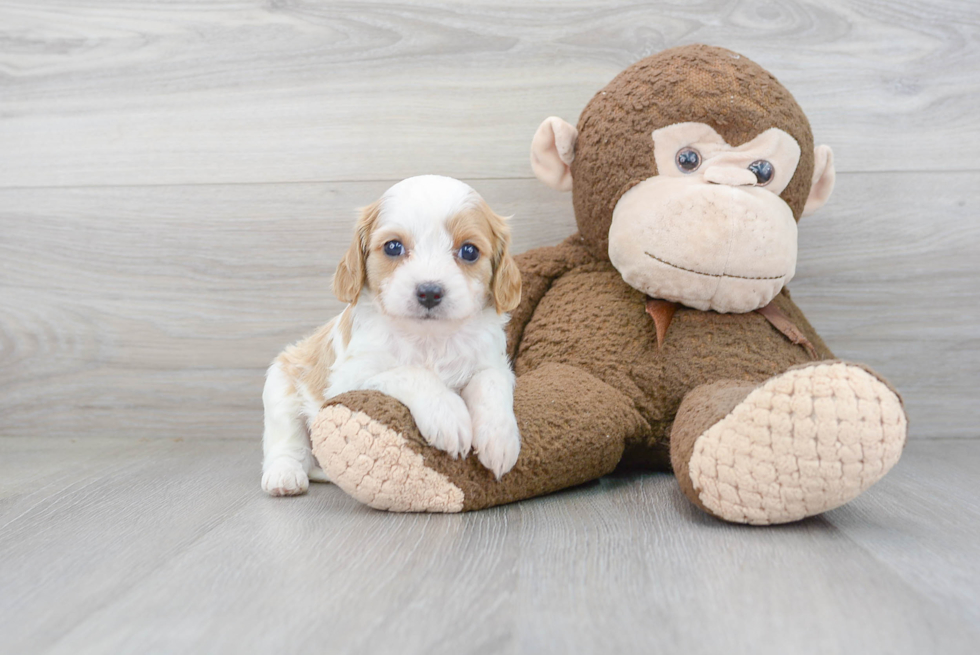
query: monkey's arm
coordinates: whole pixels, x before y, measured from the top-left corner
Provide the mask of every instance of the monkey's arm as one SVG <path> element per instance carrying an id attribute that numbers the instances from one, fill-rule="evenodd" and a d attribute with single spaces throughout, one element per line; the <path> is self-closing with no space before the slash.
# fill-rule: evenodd
<path id="1" fill-rule="evenodd" d="M 511 312 L 511 318 L 507 326 L 507 351 L 512 362 L 516 355 L 526 326 L 532 317 L 539 303 L 555 280 L 574 268 L 595 261 L 583 246 L 581 236 L 577 232 L 558 245 L 538 248 L 515 256 L 515 260 L 521 273 L 522 279 L 521 301 L 517 308 Z"/>

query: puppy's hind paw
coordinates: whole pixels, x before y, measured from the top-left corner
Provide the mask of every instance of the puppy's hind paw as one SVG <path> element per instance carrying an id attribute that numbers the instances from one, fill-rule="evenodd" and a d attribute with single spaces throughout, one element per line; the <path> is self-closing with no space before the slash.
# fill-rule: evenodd
<path id="1" fill-rule="evenodd" d="M 266 466 L 262 478 L 262 487 L 265 492 L 274 497 L 300 495 L 307 491 L 309 484 L 309 478 L 303 466 L 291 458 L 282 457 L 275 460 Z"/>

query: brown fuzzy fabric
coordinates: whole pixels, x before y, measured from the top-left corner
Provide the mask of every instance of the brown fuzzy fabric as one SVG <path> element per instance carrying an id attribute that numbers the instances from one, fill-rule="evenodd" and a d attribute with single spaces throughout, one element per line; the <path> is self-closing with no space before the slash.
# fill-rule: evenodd
<path id="1" fill-rule="evenodd" d="M 480 509 L 544 494 L 593 480 L 619 467 L 670 470 L 670 432 L 681 402 L 690 391 L 718 380 L 747 389 L 793 366 L 812 363 L 806 349 L 792 343 L 759 314 L 721 314 L 678 307 L 662 348 L 657 346 L 655 324 L 645 312 L 645 296 L 626 284 L 609 262 L 594 260 L 576 235 L 557 246 L 538 249 L 516 256 L 528 292 L 515 314 L 509 332 L 518 380 L 515 395 L 515 411 L 522 437 L 522 452 L 515 468 L 499 481 L 473 457 L 456 460 L 425 443 L 405 406 L 378 392 L 362 391 L 343 394 L 327 402 L 363 412 L 405 436 L 411 449 L 423 455 L 426 465 L 444 475 L 464 492 L 464 510 Z M 784 290 L 774 301 L 813 342 L 822 358 L 834 357 Z M 708 399 L 708 414 L 718 404 Z M 727 404 L 727 394 L 718 403 Z M 518 318 L 526 315 L 526 326 Z"/>
<path id="2" fill-rule="evenodd" d="M 710 125 L 733 146 L 740 146 L 771 127 L 783 129 L 797 140 L 802 152 L 795 175 L 781 195 L 799 220 L 809 192 L 813 170 L 813 138 L 808 120 L 791 94 L 768 72 L 745 57 L 725 49 L 701 45 L 691 45 L 666 50 L 635 63 L 619 74 L 589 102 L 578 121 L 578 134 L 572 166 L 574 207 L 578 226 L 592 256 L 608 260 L 608 233 L 616 203 L 631 187 L 657 174 L 652 137 L 653 130 L 682 122 L 700 122 Z"/>
<path id="3" fill-rule="evenodd" d="M 333 400 L 401 432 L 428 467 L 442 474 L 465 493 L 464 509 L 476 509 L 539 495 L 594 479 L 620 466 L 669 469 L 672 461 L 684 492 L 698 505 L 687 470 L 694 440 L 762 382 L 793 367 L 813 364 L 808 349 L 793 343 L 758 313 L 726 314 L 678 307 L 660 347 L 654 322 L 646 312 L 646 295 L 629 286 L 609 261 L 607 235 L 615 202 L 632 186 L 656 173 L 651 132 L 682 120 L 708 123 L 735 147 L 776 126 L 797 139 L 803 153 L 795 176 L 782 195 L 798 219 L 809 191 L 813 165 L 813 144 L 807 119 L 791 96 L 770 74 L 743 57 L 719 48 L 689 46 L 664 52 L 630 66 L 593 99 L 582 114 L 574 164 L 574 203 L 580 232 L 559 245 L 530 251 L 516 258 L 523 279 L 523 296 L 508 325 L 508 348 L 518 376 L 514 408 L 522 436 L 522 450 L 515 468 L 498 481 L 472 457 L 460 461 L 424 444 L 407 410 L 393 399 L 368 392 L 346 394 Z M 819 360 L 834 357 L 784 289 L 773 302 L 815 346 Z"/>
<path id="4" fill-rule="evenodd" d="M 579 249 L 574 259 L 583 262 L 552 281 L 523 331 L 514 364 L 519 377 L 547 363 L 560 363 L 582 369 L 616 389 L 633 404 L 651 429 L 628 443 L 624 465 L 664 462 L 663 457 L 648 459 L 648 450 L 666 452 L 670 425 L 684 396 L 696 387 L 722 379 L 759 383 L 794 365 L 811 362 L 806 348 L 793 344 L 759 313 L 727 314 L 678 307 L 662 347 L 657 347 L 656 326 L 645 310 L 646 296 L 626 284 L 609 262 L 591 258 L 583 245 L 574 245 L 575 236 L 558 247 L 533 250 L 516 257 L 521 271 L 553 271 L 569 258 L 569 249 Z M 815 345 L 821 360 L 834 357 L 784 289 L 774 301 Z M 543 284 L 542 276 L 524 273 L 535 284 Z"/>
<path id="5" fill-rule="evenodd" d="M 729 380 L 720 380 L 691 391 L 680 405 L 670 437 L 670 456 L 675 475 L 684 494 L 701 509 L 710 512 L 700 500 L 689 475 L 688 466 L 697 438 L 709 428 L 727 415 L 756 388 L 756 384 Z"/>
<path id="6" fill-rule="evenodd" d="M 613 471 L 622 456 L 625 440 L 647 428 L 634 408 L 613 389 L 580 370 L 556 364 L 549 364 L 522 378 L 515 395 L 515 409 L 523 439 L 520 458 L 515 467 L 498 482 L 473 454 L 465 459 L 452 459 L 442 452 L 428 446 L 418 431 L 407 408 L 390 397 L 374 391 L 356 391 L 340 395 L 327 402 L 325 406 L 339 404 L 352 410 L 363 412 L 405 437 L 411 449 L 423 455 L 426 465 L 444 475 L 464 492 L 464 510 L 480 509 L 548 493 L 587 482 Z"/>
<path id="7" fill-rule="evenodd" d="M 508 355 L 513 362 L 516 358 L 517 350 L 522 339 L 524 328 L 530 320 L 538 304 L 550 288 L 553 281 L 574 268 L 588 263 L 593 260 L 583 245 L 580 235 L 576 234 L 568 238 L 562 243 L 552 248 L 553 257 L 538 258 L 521 254 L 515 257 L 522 275 L 522 297 L 519 306 L 511 312 L 511 319 L 507 326 Z"/>

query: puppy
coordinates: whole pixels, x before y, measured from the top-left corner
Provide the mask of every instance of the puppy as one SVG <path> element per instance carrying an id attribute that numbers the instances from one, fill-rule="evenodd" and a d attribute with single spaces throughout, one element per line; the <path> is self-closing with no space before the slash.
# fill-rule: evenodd
<path id="1" fill-rule="evenodd" d="M 388 189 L 379 200 L 362 210 L 352 243 L 333 277 L 333 291 L 347 306 L 341 314 L 307 338 L 284 350 L 269 368 L 264 389 L 263 490 L 274 496 L 301 494 L 307 490 L 309 479 L 326 480 L 311 454 L 308 429 L 326 399 L 351 390 L 372 389 L 390 395 L 408 407 L 422 436 L 432 445 L 454 456 L 466 456 L 473 447 L 481 463 L 499 478 L 513 467 L 519 455 L 520 438 L 513 410 L 514 377 L 506 353 L 505 323 L 520 300 L 522 278 L 509 252 L 510 232 L 505 220 L 493 212 L 472 187 L 452 178 L 431 175 L 408 178 Z"/>

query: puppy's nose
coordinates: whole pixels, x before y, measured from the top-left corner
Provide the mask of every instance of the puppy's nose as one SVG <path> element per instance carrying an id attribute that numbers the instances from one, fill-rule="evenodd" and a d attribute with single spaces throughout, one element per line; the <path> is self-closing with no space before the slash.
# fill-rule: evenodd
<path id="1" fill-rule="evenodd" d="M 426 282 L 418 285 L 416 291 L 418 302 L 426 308 L 430 309 L 437 305 L 441 302 L 444 292 L 443 288 L 438 284 L 430 282 Z"/>

